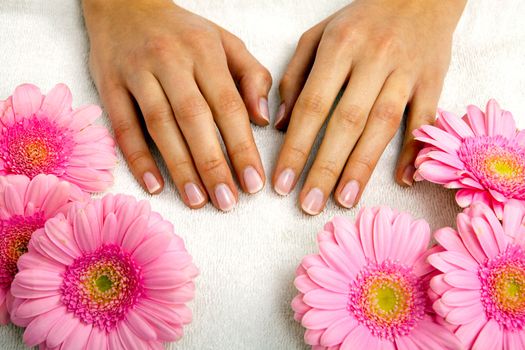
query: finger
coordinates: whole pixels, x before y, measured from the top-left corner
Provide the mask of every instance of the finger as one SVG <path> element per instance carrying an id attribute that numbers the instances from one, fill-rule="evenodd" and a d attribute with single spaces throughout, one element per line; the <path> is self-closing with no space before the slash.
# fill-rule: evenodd
<path id="1" fill-rule="evenodd" d="M 269 72 L 246 48 L 242 41 L 230 33 L 224 30 L 221 32 L 223 45 L 227 58 L 228 66 L 234 79 L 238 84 L 251 121 L 256 124 L 262 126 L 268 125 L 270 121 L 268 103 L 268 93 L 272 85 L 272 78 Z"/>
<path id="2" fill-rule="evenodd" d="M 140 125 L 135 107 L 127 90 L 123 87 L 110 87 L 102 84 L 99 88 L 101 98 L 110 118 L 116 139 L 132 173 L 137 180 L 145 190 L 152 194 L 161 193 L 164 183 L 163 179 L 146 142 Z"/>
<path id="3" fill-rule="evenodd" d="M 350 153 L 361 135 L 371 109 L 388 75 L 387 67 L 383 64 L 375 63 L 358 64 L 352 71 L 349 82 L 343 95 L 337 106 L 329 123 L 319 151 L 309 173 L 299 198 L 302 210 L 311 215 L 315 215 L 321 212 L 341 173 Z"/>
<path id="4" fill-rule="evenodd" d="M 215 206 L 222 211 L 229 211 L 235 206 L 238 194 L 229 168 L 219 143 L 211 111 L 200 91 L 192 75 L 179 67 L 168 65 L 162 68 L 157 76 L 169 100 L 177 122 L 185 138 L 200 176 Z"/>
<path id="5" fill-rule="evenodd" d="M 426 79 L 423 84 L 419 85 L 416 89 L 409 105 L 407 122 L 403 146 L 397 164 L 395 172 L 395 178 L 397 183 L 403 186 L 411 186 L 413 183 L 413 178 L 415 171 L 414 162 L 417 155 L 422 146 L 420 142 L 414 139 L 413 131 L 424 125 L 433 123 L 435 119 L 436 111 L 443 84 L 443 77 L 436 79 Z"/>
<path id="6" fill-rule="evenodd" d="M 217 54 L 213 56 L 213 61 L 202 63 L 200 68 L 196 73 L 196 80 L 211 108 L 217 125 L 220 131 L 232 164 L 243 190 L 249 193 L 256 193 L 263 188 L 265 179 L 263 167 L 260 158 L 253 136 L 245 106 L 236 88 L 226 64 L 226 59 Z"/>
<path id="7" fill-rule="evenodd" d="M 321 41 L 313 67 L 304 87 L 295 104 L 286 136 L 278 158 L 277 164 L 273 176 L 274 191 L 282 195 L 287 195 L 294 187 L 298 177 L 302 171 L 317 135 L 349 73 L 351 63 L 345 50 L 336 49 L 331 43 Z"/>
<path id="8" fill-rule="evenodd" d="M 363 132 L 348 160 L 334 195 L 335 200 L 343 207 L 350 208 L 357 203 L 376 165 L 388 144 L 398 129 L 413 85 L 408 76 L 402 73 L 393 72 L 388 78 L 374 104 Z"/>
<path id="9" fill-rule="evenodd" d="M 138 72 L 128 79 L 128 85 L 132 93 L 136 98 L 145 120 L 148 131 L 156 144 L 164 159 L 174 182 L 185 204 L 191 208 L 199 208 L 205 205 L 207 201 L 207 196 L 203 185 L 196 170 L 182 135 L 177 125 L 170 105 L 159 83 L 151 73 L 147 72 L 142 73 Z"/>
<path id="10" fill-rule="evenodd" d="M 314 62 L 317 49 L 327 22 L 327 19 L 312 28 L 303 34 L 298 42 L 296 50 L 291 60 L 288 65 L 280 83 L 279 88 L 281 100 L 275 119 L 274 124 L 277 129 L 284 130 L 288 126 L 292 110 L 299 95 L 306 81 L 309 72 Z"/>

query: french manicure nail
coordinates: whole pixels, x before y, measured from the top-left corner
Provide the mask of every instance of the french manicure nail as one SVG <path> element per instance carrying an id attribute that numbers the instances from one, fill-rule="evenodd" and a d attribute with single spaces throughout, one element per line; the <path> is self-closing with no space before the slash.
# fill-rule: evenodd
<path id="1" fill-rule="evenodd" d="M 278 111 L 277 112 L 275 121 L 274 126 L 276 126 L 280 124 L 284 118 L 285 114 L 285 104 L 283 101 L 279 107 Z"/>
<path id="2" fill-rule="evenodd" d="M 355 180 L 350 180 L 344 187 L 340 194 L 339 199 L 340 204 L 347 208 L 351 208 L 354 206 L 357 196 L 359 192 L 359 183 Z"/>
<path id="3" fill-rule="evenodd" d="M 235 199 L 232 192 L 229 187 L 225 184 L 220 184 L 216 186 L 215 190 L 215 194 L 219 208 L 223 211 L 226 212 L 232 210 L 235 205 Z"/>
<path id="4" fill-rule="evenodd" d="M 143 176 L 143 180 L 149 193 L 152 194 L 158 191 L 161 187 L 160 183 L 159 182 L 154 175 L 150 172 L 145 172 Z"/>
<path id="5" fill-rule="evenodd" d="M 246 188 L 249 193 L 253 194 L 260 191 L 263 187 L 263 182 L 259 174 L 254 167 L 251 166 L 247 166 L 243 172 L 243 176 Z"/>
<path id="6" fill-rule="evenodd" d="M 288 169 L 283 170 L 279 176 L 275 184 L 274 188 L 277 193 L 284 196 L 284 195 L 288 195 L 292 189 L 293 183 L 294 183 L 295 175 L 294 171 L 290 168 L 286 168 Z"/>
<path id="7" fill-rule="evenodd" d="M 408 165 L 405 169 L 403 173 L 402 180 L 407 186 L 412 186 L 413 184 L 414 179 L 415 167 L 412 165 Z"/>
<path id="8" fill-rule="evenodd" d="M 197 185 L 193 183 L 185 183 L 184 188 L 185 192 L 188 198 L 188 201 L 191 206 L 196 206 L 201 204 L 204 202 L 205 198 L 201 191 Z"/>
<path id="9" fill-rule="evenodd" d="M 268 102 L 266 98 L 262 97 L 259 100 L 259 112 L 262 118 L 266 120 L 268 123 L 270 122 L 269 117 L 269 111 Z"/>
<path id="10" fill-rule="evenodd" d="M 312 188 L 308 193 L 304 199 L 301 206 L 303 210 L 307 213 L 311 215 L 316 215 L 321 212 L 324 200 L 324 195 L 322 191 L 318 188 Z"/>

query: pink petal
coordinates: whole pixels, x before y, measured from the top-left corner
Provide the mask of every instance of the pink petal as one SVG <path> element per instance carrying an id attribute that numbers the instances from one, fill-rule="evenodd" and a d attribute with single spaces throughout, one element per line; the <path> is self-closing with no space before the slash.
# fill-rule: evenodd
<path id="1" fill-rule="evenodd" d="M 322 335 L 320 340 L 320 344 L 327 346 L 333 346 L 341 344 L 345 338 L 358 324 L 356 320 L 350 316 L 348 316 L 338 321 L 335 322 L 327 328 Z"/>
<path id="2" fill-rule="evenodd" d="M 363 208 L 359 214 L 358 220 L 359 236 L 363 252 L 366 258 L 371 259 L 375 258 L 373 243 L 372 230 L 369 228 L 373 227 L 373 223 L 375 215 L 371 208 Z"/>
<path id="3" fill-rule="evenodd" d="M 65 307 L 60 307 L 49 312 L 41 315 L 31 321 L 25 330 L 23 337 L 24 341 L 27 346 L 32 347 L 45 342 L 49 332 L 59 319 L 67 312 Z"/>
<path id="4" fill-rule="evenodd" d="M 24 84 L 17 87 L 14 92 L 12 98 L 12 106 L 15 113 L 25 117 L 29 117 L 36 113 L 40 107 L 42 103 L 42 95 L 40 91 L 36 86 L 29 84 Z"/>
<path id="5" fill-rule="evenodd" d="M 471 128 L 460 118 L 448 112 L 443 111 L 440 116 L 439 120 L 448 132 L 460 139 L 462 139 L 475 136 Z"/>
<path id="6" fill-rule="evenodd" d="M 471 289 L 476 290 L 480 288 L 480 282 L 478 278 L 476 273 L 464 270 L 456 270 L 445 274 L 445 282 L 455 287 L 467 289 Z"/>
<path id="7" fill-rule="evenodd" d="M 147 216 L 141 215 L 134 220 L 129 227 L 122 238 L 122 245 L 125 250 L 129 252 L 134 251 L 137 246 L 144 240 L 148 225 L 149 219 Z"/>
<path id="8" fill-rule="evenodd" d="M 319 242 L 320 253 L 322 257 L 329 266 L 336 271 L 348 277 L 349 279 L 354 277 L 359 271 L 359 266 L 355 266 L 352 262 L 340 248 L 336 244 L 329 242 Z"/>
<path id="9" fill-rule="evenodd" d="M 108 349 L 108 342 L 107 340 L 105 331 L 98 329 L 100 328 L 94 327 L 92 330 L 90 335 L 86 346 L 85 349 L 97 349 L 104 350 Z"/>
<path id="10" fill-rule="evenodd" d="M 303 314 L 310 310 L 312 308 L 303 302 L 303 297 L 305 296 L 301 293 L 294 297 L 291 303 L 292 309 L 297 313 Z"/>
<path id="11" fill-rule="evenodd" d="M 58 84 L 46 95 L 42 104 L 41 110 L 47 117 L 57 118 L 65 114 L 70 112 L 71 108 L 72 101 L 72 97 L 71 93 L 69 89 L 66 85 L 62 84 Z"/>
<path id="12" fill-rule="evenodd" d="M 122 343 L 118 333 L 116 329 L 112 332 L 106 333 L 107 341 L 107 346 L 109 350 L 127 350 L 127 349 Z"/>
<path id="13" fill-rule="evenodd" d="M 349 289 L 348 284 L 348 280 L 344 276 L 339 273 L 328 268 L 316 267 L 312 267 L 308 270 L 308 274 L 313 281 L 323 287 L 334 292 L 343 293 L 348 293 Z"/>
<path id="14" fill-rule="evenodd" d="M 433 291 L 438 294 L 441 295 L 445 292 L 453 287 L 446 283 L 444 278 L 446 274 L 439 274 L 435 276 L 430 280 L 430 286 Z"/>
<path id="15" fill-rule="evenodd" d="M 297 276 L 294 281 L 294 284 L 299 291 L 303 293 L 306 293 L 314 289 L 320 288 L 319 287 L 319 285 L 318 285 L 314 282 L 309 277 L 305 275 L 300 275 L 302 276 Z"/>
<path id="16" fill-rule="evenodd" d="M 442 301 L 442 299 L 437 299 L 432 305 L 433 310 L 437 313 L 436 314 L 444 318 L 446 318 L 449 313 L 454 309 L 453 307 L 449 306 Z"/>
<path id="17" fill-rule="evenodd" d="M 188 283 L 180 287 L 172 289 L 174 290 L 156 289 L 147 289 L 145 293 L 148 298 L 157 302 L 170 304 L 175 303 L 185 303 L 190 301 L 194 298 L 195 288 L 193 283 Z"/>
<path id="18" fill-rule="evenodd" d="M 487 258 L 481 246 L 474 233 L 471 225 L 469 216 L 463 213 L 459 213 L 457 216 L 457 222 L 458 232 L 465 246 L 473 257 L 480 263 L 484 263 Z"/>
<path id="19" fill-rule="evenodd" d="M 72 184 L 62 181 L 57 184 L 52 191 L 48 192 L 46 197 L 41 207 L 44 211 L 47 217 L 51 217 L 55 216 L 58 211 L 68 203 L 70 195 Z"/>
<path id="20" fill-rule="evenodd" d="M 37 230 L 33 235 L 30 243 L 37 251 L 43 255 L 48 257 L 53 260 L 64 265 L 69 265 L 74 261 L 73 257 L 63 250 L 58 247 L 49 239 L 44 230 Z"/>
<path id="21" fill-rule="evenodd" d="M 22 318 L 33 318 L 41 314 L 46 313 L 62 305 L 61 300 L 60 302 L 61 296 L 58 294 L 53 296 L 42 298 L 32 299 L 28 299 L 23 302 L 14 310 L 13 310 L 17 317 Z"/>
<path id="22" fill-rule="evenodd" d="M 476 340 L 473 345 L 472 350 L 497 349 L 502 349 L 502 336 L 503 332 L 500 331 L 498 323 L 494 320 L 489 320 L 480 332 Z"/>
<path id="23" fill-rule="evenodd" d="M 101 231 L 101 239 L 103 242 L 110 243 L 117 243 L 118 241 L 118 230 L 114 229 L 117 227 L 117 219 L 115 214 L 113 213 L 109 213 L 105 218 L 102 230 Z"/>
<path id="24" fill-rule="evenodd" d="M 451 310 L 447 315 L 446 320 L 450 323 L 454 325 L 460 325 L 464 324 L 469 323 L 480 317 L 484 317 L 484 310 L 480 302 L 463 307 L 458 307 Z"/>
<path id="25" fill-rule="evenodd" d="M 5 194 L 4 194 L 6 209 L 13 215 L 24 215 L 24 206 L 23 199 L 17 191 L 13 185 L 9 185 L 5 190 Z"/>
<path id="26" fill-rule="evenodd" d="M 474 272 L 477 272 L 479 266 L 475 260 L 470 257 L 470 253 L 469 255 L 462 254 L 458 252 L 450 251 L 435 254 L 429 258 L 429 262 L 440 270 L 446 272 L 459 268 Z M 433 263 L 431 259 L 437 259 L 438 258 L 451 267 L 446 271 L 443 269 L 438 267 L 437 263 L 439 262 Z"/>
<path id="27" fill-rule="evenodd" d="M 461 325 L 455 332 L 459 339 L 461 339 L 466 349 L 471 349 L 474 341 L 478 335 L 483 326 L 486 324 L 487 320 L 485 317 L 477 317 L 471 322 Z"/>
<path id="28" fill-rule="evenodd" d="M 128 326 L 128 322 L 120 322 L 118 326 L 116 331 L 118 334 L 121 342 L 125 349 L 147 349 L 147 346 L 143 340 L 142 336 L 147 334 L 143 332 L 137 334 L 132 331 Z"/>
<path id="29" fill-rule="evenodd" d="M 430 228 L 428 224 L 425 220 L 416 220 L 411 223 L 410 232 L 410 238 L 406 244 L 405 256 L 403 260 L 408 266 L 414 263 L 420 255 L 424 253 L 429 246 L 431 233 L 430 232 Z"/>
<path id="30" fill-rule="evenodd" d="M 150 324 L 135 311 L 131 310 L 127 313 L 126 318 L 127 326 L 138 336 L 142 339 L 146 341 L 155 340 L 157 336 L 155 331 Z"/>
<path id="31" fill-rule="evenodd" d="M 76 109 L 71 113 L 71 121 L 69 124 L 69 128 L 73 130 L 81 130 L 90 125 L 97 119 L 99 118 L 102 112 L 99 106 L 93 105 L 86 105 L 88 106 L 83 106 Z"/>
<path id="32" fill-rule="evenodd" d="M 456 231 L 449 227 L 445 227 L 438 230 L 434 233 L 434 237 L 439 243 L 442 246 L 449 251 L 454 251 L 467 256 L 471 257 L 469 252 L 465 247 L 459 236 L 459 235 Z"/>
<path id="33" fill-rule="evenodd" d="M 158 256 L 162 254 L 165 250 L 172 238 L 172 236 L 168 234 L 157 234 L 150 237 L 143 241 L 141 245 L 136 248 L 132 255 L 136 262 L 141 265 L 144 265 L 153 260 Z"/>
<path id="34" fill-rule="evenodd" d="M 304 336 L 304 340 L 306 344 L 311 345 L 319 345 L 321 336 L 322 336 L 325 330 L 323 329 L 317 330 L 307 329 L 305 332 Z M 327 348 L 323 347 L 321 348 L 324 350 Z"/>
<path id="35" fill-rule="evenodd" d="M 59 289 L 63 281 L 62 277 L 60 273 L 47 271 L 45 270 L 31 269 L 29 270 L 24 270 L 17 273 L 16 278 L 16 282 L 18 287 L 22 287 L 26 289 L 42 291 L 48 291 L 52 290 Z"/>
<path id="36" fill-rule="evenodd" d="M 62 220 L 55 218 L 48 220 L 45 224 L 45 232 L 47 239 L 55 245 L 59 249 L 70 256 L 70 257 L 75 258 L 81 255 L 81 253 L 74 239 L 70 224 L 66 220 Z"/>
<path id="37" fill-rule="evenodd" d="M 497 102 L 493 98 L 487 102 L 485 117 L 485 124 L 487 129 L 487 133 L 489 136 L 493 136 L 497 135 L 497 125 L 501 116 L 501 110 Z"/>
<path id="38" fill-rule="evenodd" d="M 147 310 L 145 311 L 139 308 L 135 311 L 143 318 L 155 329 L 158 336 L 159 340 L 166 341 L 177 341 L 180 337 L 180 331 L 177 329 L 181 327 L 174 327 L 169 324 L 166 320 L 156 317 L 148 312 Z"/>
<path id="39" fill-rule="evenodd" d="M 465 306 L 472 305 L 479 302 L 481 296 L 479 291 L 458 289 L 454 288 L 444 293 L 442 297 L 442 301 L 446 304 L 453 307 L 460 307 Z"/>
<path id="40" fill-rule="evenodd" d="M 516 200 L 511 200 L 505 205 L 503 213 L 503 218 L 502 223 L 505 234 L 509 236 L 514 238 L 518 233 L 524 234 L 525 230 L 522 225 L 524 217 L 525 212 L 524 207 L 522 203 Z"/>
<path id="41" fill-rule="evenodd" d="M 485 115 L 477 106 L 471 105 L 467 107 L 466 123 L 467 122 L 477 136 L 489 135 L 488 133 L 485 121 Z"/>
<path id="42" fill-rule="evenodd" d="M 459 350 L 463 348 L 460 342 L 454 334 L 444 327 L 435 322 L 427 316 L 419 322 L 415 329 L 414 328 L 410 334 L 415 343 L 420 345 L 422 349 L 455 349 Z"/>
<path id="43" fill-rule="evenodd" d="M 407 336 L 397 337 L 396 336 L 395 341 L 397 349 L 410 350 L 421 350 L 418 345 L 417 345 L 411 340 L 410 335 L 405 335 Z"/>
<path id="44" fill-rule="evenodd" d="M 426 155 L 430 158 L 434 160 L 442 163 L 446 165 L 454 168 L 460 170 L 465 169 L 465 166 L 461 160 L 455 155 L 441 151 L 431 151 Z"/>
<path id="45" fill-rule="evenodd" d="M 433 126 L 429 125 L 424 125 L 419 129 L 421 130 L 437 142 L 435 145 L 445 151 L 450 151 L 449 154 L 456 150 L 461 146 L 461 142 L 459 139 L 443 130 Z"/>
<path id="46" fill-rule="evenodd" d="M 62 345 L 62 349 L 73 350 L 81 350 L 88 349 L 87 344 L 93 329 L 92 325 L 78 322 L 80 323 L 77 326 L 64 341 Z M 100 348 L 92 348 L 95 349 L 102 349 Z"/>
<path id="47" fill-rule="evenodd" d="M 392 223 L 386 211 L 389 210 L 385 208 L 381 208 L 376 216 L 374 220 L 373 227 L 373 238 L 374 250 L 377 262 L 381 263 L 385 260 L 390 258 L 390 251 L 392 243 Z"/>
<path id="48" fill-rule="evenodd" d="M 488 258 L 492 258 L 496 256 L 500 253 L 498 245 L 492 229 L 488 223 L 483 219 L 479 217 L 473 217 L 471 223 L 472 221 L 472 227 L 481 246 L 483 250 Z"/>
<path id="49" fill-rule="evenodd" d="M 346 337 L 341 345 L 340 349 L 343 350 L 367 349 L 367 345 L 369 341 L 373 336 L 371 335 L 369 330 L 365 326 L 359 325 L 352 330 Z"/>
<path id="50" fill-rule="evenodd" d="M 465 208 L 469 206 L 473 201 L 473 197 L 476 192 L 476 191 L 468 189 L 461 189 L 456 192 L 455 197 L 456 202 L 457 202 L 460 207 Z"/>
<path id="51" fill-rule="evenodd" d="M 424 162 L 419 166 L 417 170 L 420 176 L 429 181 L 440 184 L 445 184 L 456 180 L 460 178 L 458 169 L 449 166 L 437 161 L 430 160 L 425 162 Z"/>
<path id="52" fill-rule="evenodd" d="M 144 276 L 144 281 L 146 288 L 153 289 L 172 289 L 178 287 L 192 279 L 192 276 L 185 271 L 169 270 L 165 270 L 159 269 L 149 273 Z"/>
<path id="53" fill-rule="evenodd" d="M 76 327 L 80 325 L 80 321 L 74 314 L 70 312 L 66 312 L 55 324 L 50 330 L 46 340 L 46 345 L 51 348 L 58 347 L 72 332 Z"/>
<path id="54" fill-rule="evenodd" d="M 324 310 L 312 309 L 305 314 L 302 320 L 302 324 L 305 328 L 312 329 L 324 329 L 328 327 L 340 319 L 348 317 L 349 314 L 347 310 Z"/>
<path id="55" fill-rule="evenodd" d="M 317 289 L 309 292 L 304 295 L 303 299 L 304 303 L 312 307 L 320 309 L 330 310 L 345 309 L 348 303 L 348 298 L 345 294 L 335 293 L 331 292 L 324 289 Z"/>
<path id="56" fill-rule="evenodd" d="M 363 253 L 361 245 L 360 245 L 355 224 L 348 222 L 345 218 L 344 221 L 346 225 L 343 229 L 340 220 L 344 219 L 342 218 L 335 217 L 333 220 L 335 224 L 335 237 L 338 244 L 346 255 L 351 259 L 354 265 L 360 268 L 366 264 L 366 260 Z"/>

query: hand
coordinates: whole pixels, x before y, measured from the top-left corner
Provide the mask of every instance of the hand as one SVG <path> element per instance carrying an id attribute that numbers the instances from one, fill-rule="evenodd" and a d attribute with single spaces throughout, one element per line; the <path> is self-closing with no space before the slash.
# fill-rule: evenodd
<path id="1" fill-rule="evenodd" d="M 235 36 L 207 20 L 178 7 L 170 0 L 83 0 L 85 19 L 91 45 L 90 58 L 91 73 L 113 125 L 117 141 L 135 177 L 151 194 L 162 191 L 163 180 L 146 142 L 141 129 L 141 118 L 143 118 L 148 132 L 157 146 L 186 205 L 192 208 L 202 207 L 208 200 L 208 194 L 215 206 L 224 211 L 231 210 L 237 201 L 238 195 L 232 174 L 224 156 L 216 130 L 217 125 L 242 189 L 253 194 L 263 187 L 265 180 L 264 170 L 253 137 L 249 120 L 259 125 L 269 124 L 267 98 L 271 83 L 271 75 L 247 50 L 243 43 Z M 135 101 L 141 112 L 135 110 Z"/>
<path id="2" fill-rule="evenodd" d="M 339 205 L 349 208 L 356 204 L 381 155 L 398 128 L 407 104 L 409 108 L 405 138 L 396 171 L 396 180 L 400 185 L 411 186 L 414 171 L 413 162 L 419 147 L 412 137 L 412 131 L 421 125 L 433 122 L 440 93 L 449 62 L 453 32 L 465 4 L 465 0 L 357 0 L 307 31 L 300 40 L 295 53 L 280 84 L 281 103 L 276 120 L 276 128 L 288 129 L 273 176 L 274 189 L 284 196 L 293 189 L 304 167 L 315 140 L 340 90 L 346 83 L 346 88 L 329 121 L 324 138 L 300 195 L 301 208 L 308 214 L 315 215 L 322 211 L 328 198 L 336 185 L 334 197 Z"/>

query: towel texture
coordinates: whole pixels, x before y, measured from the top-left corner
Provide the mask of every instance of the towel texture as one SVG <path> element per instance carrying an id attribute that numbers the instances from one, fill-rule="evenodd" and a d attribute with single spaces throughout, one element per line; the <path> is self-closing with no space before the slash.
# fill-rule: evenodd
<path id="1" fill-rule="evenodd" d="M 358 209 L 344 211 L 331 203 L 321 215 L 314 217 L 303 215 L 297 207 L 297 191 L 285 198 L 279 197 L 268 186 L 256 196 L 241 195 L 239 204 L 232 213 L 222 214 L 209 205 L 199 211 L 191 211 L 183 206 L 172 185 L 168 184 L 164 192 L 153 198 L 144 193 L 134 180 L 120 155 L 120 162 L 115 172 L 116 181 L 111 191 L 127 193 L 151 200 L 152 207 L 174 223 L 177 233 L 183 237 L 201 272 L 197 285 L 196 299 L 192 304 L 194 320 L 179 343 L 168 345 L 170 349 L 305 349 L 301 328 L 294 320 L 289 304 L 296 292 L 293 285 L 294 271 L 302 256 L 316 250 L 315 235 L 326 221 L 335 215 L 355 216 Z M 78 1 L 48 0 L 2 0 L 0 4 L 0 97 L 6 98 L 19 83 L 32 82 L 47 91 L 59 81 L 68 84 L 73 92 L 75 105 L 100 102 L 87 68 L 88 44 Z M 525 3 L 519 0 L 493 1 L 471 0 L 456 31 L 452 62 L 440 103 L 442 108 L 462 114 L 467 104 L 484 105 L 490 97 L 496 97 L 503 107 L 513 112 L 521 128 L 525 127 Z M 319 1 L 315 0 L 213 0 L 178 0 L 181 5 L 218 23 L 242 38 L 250 50 L 272 73 L 276 87 L 302 33 L 346 4 L 348 0 Z M 433 228 L 453 224 L 457 210 L 452 193 L 424 182 L 410 189 L 402 189 L 394 183 L 392 175 L 401 141 L 399 132 L 382 157 L 359 206 L 389 205 L 427 219 Z M 267 173 L 271 172 L 284 135 L 271 127 L 253 127 Z M 24 349 L 20 331 L 10 326 L 0 328 L 0 349 Z M 275 87 L 270 94 L 270 109 L 275 112 L 279 98 Z"/>

